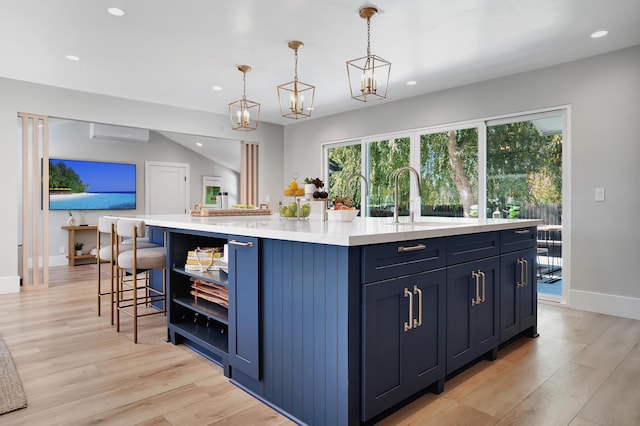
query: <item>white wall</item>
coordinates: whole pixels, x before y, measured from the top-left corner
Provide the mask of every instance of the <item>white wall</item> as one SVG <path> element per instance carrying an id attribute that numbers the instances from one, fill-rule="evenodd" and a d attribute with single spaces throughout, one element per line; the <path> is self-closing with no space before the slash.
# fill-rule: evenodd
<path id="1" fill-rule="evenodd" d="M 640 45 L 627 49 L 582 60 L 395 102 L 372 103 L 371 107 L 352 112 L 290 125 L 285 128 L 284 179 L 293 171 L 307 170 L 320 172 L 321 143 L 365 136 L 563 105 L 571 105 L 570 190 L 571 214 L 563 217 L 564 228 L 571 230 L 570 250 L 564 252 L 571 266 L 569 305 L 576 308 L 640 319 L 640 277 L 637 266 L 640 261 L 638 218 L 640 211 L 640 195 L 637 189 L 640 175 Z M 607 200 L 603 203 L 593 202 L 595 187 L 605 187 Z"/>
<path id="2" fill-rule="evenodd" d="M 264 200 L 264 194 L 280 194 L 283 177 L 283 126 L 261 123 L 257 131 L 249 133 L 231 131 L 227 116 L 88 93 L 63 89 L 0 78 L 0 91 L 2 95 L 0 104 L 0 180 L 3 184 L 2 208 L 0 208 L 0 229 L 3 236 L 0 240 L 0 293 L 19 291 L 19 283 L 17 249 L 19 228 L 18 224 L 19 170 L 18 164 L 20 146 L 17 135 L 17 112 L 25 112 L 62 118 L 192 134 L 232 139 L 244 138 L 244 140 L 260 143 L 259 162 L 269 166 L 260 168 L 258 178 L 260 202 Z"/>

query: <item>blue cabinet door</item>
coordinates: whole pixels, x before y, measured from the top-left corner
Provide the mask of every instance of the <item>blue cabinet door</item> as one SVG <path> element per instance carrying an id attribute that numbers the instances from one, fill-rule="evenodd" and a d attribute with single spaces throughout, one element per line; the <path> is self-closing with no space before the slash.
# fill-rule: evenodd
<path id="1" fill-rule="evenodd" d="M 259 320 L 260 316 L 259 301 L 258 265 L 258 254 L 259 250 L 257 238 L 228 236 L 229 292 L 229 363 L 233 376 L 233 369 L 237 369 L 255 380 L 260 380 L 260 333 Z"/>
<path id="2" fill-rule="evenodd" d="M 455 265 L 447 269 L 446 312 L 447 360 L 446 370 L 448 374 L 456 370 L 485 353 L 496 349 L 498 345 L 499 333 L 499 257 L 493 257 L 487 259 Z M 480 277 L 475 276 L 482 271 Z M 472 302 L 481 299 L 479 303 Z"/>
<path id="3" fill-rule="evenodd" d="M 476 262 L 476 270 L 481 271 L 483 275 L 480 280 L 483 302 L 474 307 L 474 338 L 477 356 L 493 350 L 497 348 L 499 344 L 499 283 L 500 269 L 499 257 L 493 257 Z"/>
<path id="4" fill-rule="evenodd" d="M 445 369 L 444 286 L 446 282 L 446 273 L 444 269 L 436 270 L 378 282 L 364 286 L 363 295 L 363 369 L 362 386 L 363 390 L 362 419 L 366 421 L 446 376 Z"/>
<path id="5" fill-rule="evenodd" d="M 519 289 L 520 321 L 520 332 L 532 327 L 532 336 L 537 336 L 537 263 L 536 248 L 521 251 L 521 257 L 527 261 L 527 269 L 525 272 L 527 278 L 525 284 Z"/>
<path id="6" fill-rule="evenodd" d="M 537 313 L 536 248 L 519 251 L 501 255 L 500 294 L 501 302 L 500 307 L 501 311 L 500 318 L 500 343 L 505 342 L 528 328 L 537 326 Z"/>

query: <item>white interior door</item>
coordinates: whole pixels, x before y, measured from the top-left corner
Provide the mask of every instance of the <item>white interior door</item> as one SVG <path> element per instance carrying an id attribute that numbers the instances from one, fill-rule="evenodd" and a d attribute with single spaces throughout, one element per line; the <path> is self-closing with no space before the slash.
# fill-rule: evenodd
<path id="1" fill-rule="evenodd" d="M 183 214 L 187 213 L 190 205 L 190 199 L 189 164 L 145 161 L 145 214 Z"/>

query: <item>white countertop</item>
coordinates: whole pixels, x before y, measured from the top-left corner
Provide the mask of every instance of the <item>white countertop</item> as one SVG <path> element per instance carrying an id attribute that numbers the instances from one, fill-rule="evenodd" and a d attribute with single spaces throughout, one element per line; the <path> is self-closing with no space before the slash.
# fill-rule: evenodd
<path id="1" fill-rule="evenodd" d="M 189 215 L 139 215 L 134 218 L 144 220 L 147 225 L 160 227 L 202 231 L 234 235 L 345 246 L 355 246 L 474 233 L 541 225 L 543 220 L 531 219 L 485 219 L 434 217 L 421 217 L 413 223 L 409 223 L 409 217 L 400 217 L 400 224 L 392 224 L 392 217 L 376 218 L 357 218 L 352 222 L 322 221 L 318 218 L 310 218 L 305 221 L 285 219 L 277 215 L 266 216 L 193 217 Z"/>

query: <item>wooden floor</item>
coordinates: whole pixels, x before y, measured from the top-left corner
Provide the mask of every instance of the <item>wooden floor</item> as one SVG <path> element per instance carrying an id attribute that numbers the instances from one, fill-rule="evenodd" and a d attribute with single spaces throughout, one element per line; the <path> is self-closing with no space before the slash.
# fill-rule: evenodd
<path id="1" fill-rule="evenodd" d="M 1 425 L 81 425 L 94 424 L 123 425 L 284 425 L 292 423 L 227 381 L 221 368 L 182 346 L 165 343 L 166 331 L 162 315 L 143 318 L 140 323 L 138 345 L 132 343 L 130 318 L 124 318 L 124 331 L 118 334 L 110 325 L 108 316 L 97 317 L 95 291 L 95 265 L 51 268 L 51 287 L 47 289 L 0 296 L 0 334 L 11 351 L 24 384 L 29 404 L 27 408 L 0 416 Z M 483 361 L 445 383 L 445 392 L 439 395 L 427 394 L 382 421 L 379 425 L 573 425 L 640 425 L 640 321 L 572 310 L 549 304 L 539 304 L 539 339 L 522 338 L 499 352 L 496 362 Z"/>

